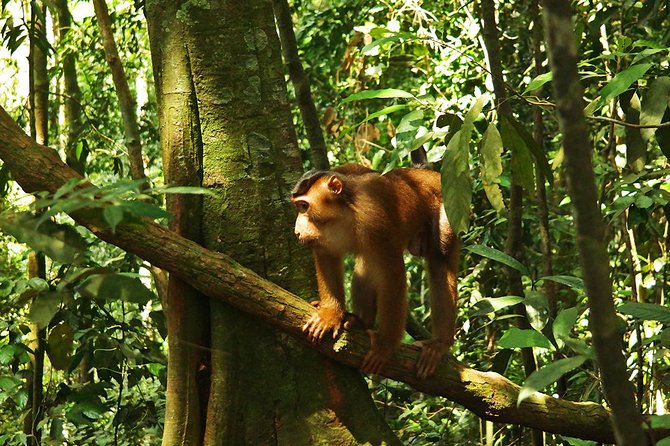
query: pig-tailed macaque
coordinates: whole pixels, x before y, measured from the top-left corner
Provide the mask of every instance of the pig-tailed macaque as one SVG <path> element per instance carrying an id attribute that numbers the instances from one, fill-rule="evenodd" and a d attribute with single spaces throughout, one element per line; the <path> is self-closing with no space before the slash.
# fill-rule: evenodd
<path id="1" fill-rule="evenodd" d="M 343 328 L 359 326 L 367 330 L 371 340 L 371 348 L 365 357 L 361 369 L 367 373 L 379 373 L 402 341 L 408 309 L 407 287 L 403 257 L 404 250 L 426 259 L 430 282 L 430 299 L 432 326 L 432 340 L 420 341 L 422 349 L 417 365 L 417 375 L 423 379 L 433 374 L 443 354 L 449 351 L 454 342 L 457 296 L 457 274 L 460 248 L 458 238 L 449 225 L 442 203 L 440 174 L 431 170 L 410 168 L 392 170 L 384 175 L 360 165 L 347 164 L 328 171 L 312 171 L 305 174 L 294 187 L 291 199 L 298 212 L 294 232 L 301 242 L 310 246 L 313 250 L 320 299 L 316 312 L 303 327 L 311 342 L 319 342 L 329 332 L 335 338 Z M 345 314 L 345 296 L 343 280 L 343 260 L 346 254 L 355 255 L 355 266 L 351 286 L 352 314 Z"/>

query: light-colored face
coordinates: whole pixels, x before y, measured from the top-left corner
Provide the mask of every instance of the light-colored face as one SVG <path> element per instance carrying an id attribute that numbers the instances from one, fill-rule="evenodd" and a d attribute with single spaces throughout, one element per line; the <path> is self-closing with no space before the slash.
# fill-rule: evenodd
<path id="1" fill-rule="evenodd" d="M 338 251 L 348 250 L 353 236 L 352 229 L 349 223 L 349 211 L 341 204 L 339 195 L 343 189 L 343 183 L 339 178 L 332 176 L 322 178 L 315 182 L 305 194 L 291 198 L 298 212 L 296 219 L 294 232 L 300 242 L 314 247 L 318 247 L 333 251 Z"/>

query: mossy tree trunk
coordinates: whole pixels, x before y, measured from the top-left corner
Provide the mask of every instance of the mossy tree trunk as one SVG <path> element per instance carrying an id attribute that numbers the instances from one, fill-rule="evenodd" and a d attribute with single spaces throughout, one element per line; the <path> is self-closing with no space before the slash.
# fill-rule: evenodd
<path id="1" fill-rule="evenodd" d="M 202 184 L 218 194 L 204 199 L 199 229 L 188 235 L 212 249 L 224 251 L 258 273 L 310 300 L 316 296 L 309 252 L 295 243 L 292 228 L 293 212 L 286 198 L 292 185 L 301 173 L 301 163 L 286 95 L 280 50 L 270 0 L 253 0 L 241 8 L 236 1 L 214 2 L 201 7 L 189 2 L 147 2 L 147 12 L 157 88 L 162 143 L 164 152 L 166 182 L 195 185 L 202 168 Z M 203 444 L 324 444 L 393 443 L 397 441 L 374 406 L 360 373 L 321 357 L 256 320 L 220 301 L 210 301 L 211 327 L 211 362 L 194 359 L 187 352 L 170 350 L 170 367 L 182 369 L 168 381 L 176 393 L 169 389 L 164 444 L 197 444 L 199 435 L 204 435 Z M 189 312 L 195 299 L 173 296 L 181 305 L 168 304 L 168 320 L 172 319 L 170 338 L 178 328 L 207 326 L 200 313 Z M 204 383 L 195 376 L 196 367 L 211 369 L 211 386 L 206 396 L 193 390 Z M 204 341 L 193 337 L 189 345 L 203 346 Z M 204 420 L 197 428 L 189 429 L 196 420 Z M 207 403 L 206 413 L 196 412 Z M 191 214 L 191 224 L 199 217 Z"/>

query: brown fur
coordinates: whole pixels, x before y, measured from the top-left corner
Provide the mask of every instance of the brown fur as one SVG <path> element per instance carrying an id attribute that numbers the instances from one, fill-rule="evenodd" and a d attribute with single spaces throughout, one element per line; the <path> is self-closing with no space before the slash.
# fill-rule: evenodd
<path id="1" fill-rule="evenodd" d="M 443 354 L 449 350 L 454 341 L 457 293 L 456 282 L 459 254 L 459 242 L 448 223 L 442 206 L 440 173 L 422 169 L 395 169 L 384 175 L 360 165 L 347 164 L 330 171 L 315 171 L 307 173 L 297 183 L 291 198 L 299 211 L 296 221 L 295 232 L 300 241 L 311 246 L 314 254 L 320 300 L 317 311 L 303 328 L 312 341 L 318 342 L 330 331 L 335 338 L 344 324 L 346 329 L 358 323 L 370 333 L 372 344 L 361 368 L 368 373 L 379 373 L 402 340 L 407 312 L 406 283 L 403 256 L 404 250 L 427 259 L 430 280 L 433 339 L 422 342 L 422 352 L 417 367 L 418 376 L 425 377 L 433 373 Z M 356 260 L 352 282 L 353 318 L 345 321 L 343 274 L 343 256 L 353 254 Z M 378 330 L 373 330 L 376 319 Z"/>

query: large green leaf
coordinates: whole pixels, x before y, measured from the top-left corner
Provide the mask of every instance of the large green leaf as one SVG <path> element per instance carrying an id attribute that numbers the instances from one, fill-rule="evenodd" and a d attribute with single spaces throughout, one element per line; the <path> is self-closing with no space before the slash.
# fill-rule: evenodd
<path id="1" fill-rule="evenodd" d="M 618 312 L 632 316 L 637 319 L 644 320 L 652 320 L 662 322 L 663 324 L 670 325 L 670 308 L 656 304 L 632 302 L 626 302 L 618 308 Z"/>
<path id="2" fill-rule="evenodd" d="M 550 71 L 539 75 L 532 79 L 526 88 L 524 89 L 523 94 L 527 94 L 532 92 L 538 89 L 553 79 L 553 73 Z"/>
<path id="3" fill-rule="evenodd" d="M 457 233 L 465 233 L 468 229 L 469 225 L 472 190 L 471 180 L 468 167 L 468 152 L 465 153 L 458 147 L 462 130 L 458 131 L 448 144 L 444 154 L 441 171 L 442 179 L 442 191 L 443 203 L 449 223 L 453 230 Z"/>
<path id="4" fill-rule="evenodd" d="M 480 153 L 481 153 L 481 170 L 483 185 L 486 195 L 493 208 L 497 211 L 501 211 L 505 208 L 502 193 L 499 184 L 499 178 L 503 170 L 501 156 L 503 149 L 502 139 L 495 125 L 490 123 L 483 137 Z"/>
<path id="5" fill-rule="evenodd" d="M 30 319 L 41 329 L 46 327 L 59 310 L 63 299 L 63 294 L 59 292 L 41 292 L 32 303 L 30 313 Z"/>
<path id="6" fill-rule="evenodd" d="M 581 310 L 577 307 L 572 307 L 560 311 L 553 322 L 552 329 L 554 337 L 558 346 L 562 348 L 565 344 L 565 340 L 570 338 L 571 332 L 581 312 Z"/>
<path id="7" fill-rule="evenodd" d="M 49 335 L 47 343 L 47 352 L 53 367 L 59 370 L 66 370 L 70 363 L 74 333 L 72 327 L 66 323 L 62 323 L 52 329 Z"/>
<path id="8" fill-rule="evenodd" d="M 530 329 L 521 329 L 514 327 L 512 327 L 505 332 L 497 344 L 502 348 L 520 348 L 537 347 L 549 349 L 554 348 L 548 338 L 538 331 Z"/>
<path id="9" fill-rule="evenodd" d="M 364 100 L 382 98 L 415 98 L 415 96 L 408 92 L 403 90 L 397 89 L 380 89 L 378 90 L 366 90 L 359 92 L 353 94 L 349 96 L 341 101 L 342 104 L 358 100 Z"/>
<path id="10" fill-rule="evenodd" d="M 76 259 L 86 251 L 88 244 L 78 232 L 72 226 L 61 224 L 48 220 L 39 225 L 39 218 L 28 213 L 4 214 L 0 219 L 0 227 L 2 231 L 13 236 L 20 242 L 26 244 L 36 251 L 42 252 L 52 259 L 62 263 L 74 263 Z"/>
<path id="11" fill-rule="evenodd" d="M 602 101 L 606 101 L 619 95 L 628 89 L 633 83 L 639 79 L 651 68 L 652 64 L 647 63 L 634 65 L 620 72 L 603 87 L 600 94 Z"/>
<path id="12" fill-rule="evenodd" d="M 522 263 L 510 256 L 500 250 L 482 245 L 472 245 L 464 247 L 465 249 L 476 254 L 486 257 L 504 264 L 518 271 L 527 276 L 531 275 L 530 274 L 527 268 Z"/>
<path id="13" fill-rule="evenodd" d="M 512 150 L 511 166 L 514 184 L 519 185 L 526 189 L 529 193 L 534 194 L 535 190 L 535 184 L 533 162 L 528 145 L 515 126 L 513 125 L 511 120 L 501 115 L 500 126 L 501 124 L 501 137 L 505 146 Z"/>
<path id="14" fill-rule="evenodd" d="M 87 297 L 92 298 L 99 298 L 109 300 L 119 299 L 130 302 L 144 304 L 155 297 L 153 293 L 143 285 L 139 278 L 132 275 L 121 273 L 113 273 L 109 274 L 96 274 L 88 277 L 77 289 L 78 292 Z"/>
<path id="15" fill-rule="evenodd" d="M 474 126 L 474 122 L 479 115 L 485 103 L 485 97 L 478 97 L 471 109 L 467 112 L 460 130 L 456 132 L 447 145 L 441 167 L 443 203 L 448 220 L 455 232 L 459 233 L 466 232 L 469 226 L 469 222 L 472 193 L 472 189 L 469 162 L 471 137 Z"/>
<path id="16" fill-rule="evenodd" d="M 524 303 L 529 322 L 534 329 L 541 332 L 549 321 L 549 307 L 547 297 L 542 293 L 536 290 L 529 289 L 525 291 L 525 298 Z"/>
<path id="17" fill-rule="evenodd" d="M 626 126 L 624 129 L 626 145 L 626 162 L 633 172 L 641 172 L 646 164 L 647 154 L 647 143 L 643 138 L 640 128 Z M 638 125 L 640 118 L 640 109 L 641 107 L 640 100 L 636 93 L 633 93 L 629 100 L 625 100 L 625 95 L 620 96 L 620 104 L 624 107 L 627 121 Z"/>
<path id="18" fill-rule="evenodd" d="M 656 79 L 650 85 L 648 90 L 644 95 L 641 102 L 640 121 L 640 125 L 657 125 L 661 123 L 664 114 L 667 108 L 670 95 L 670 77 L 664 76 Z M 654 134 L 657 128 L 646 128 L 641 130 L 641 136 L 647 142 Z"/>
<path id="19" fill-rule="evenodd" d="M 561 359 L 549 364 L 534 372 L 526 379 L 519 393 L 517 404 L 519 404 L 535 392 L 541 390 L 557 381 L 560 377 L 582 365 L 588 359 L 584 356 L 576 356 L 574 357 Z"/>
<path id="20" fill-rule="evenodd" d="M 505 297 L 493 298 L 485 298 L 476 302 L 474 306 L 474 311 L 470 312 L 470 317 L 482 316 L 508 307 L 523 302 L 524 298 L 519 296 L 503 296 Z"/>
<path id="21" fill-rule="evenodd" d="M 553 281 L 567 286 L 581 291 L 585 291 L 585 287 L 584 283 L 582 279 L 574 276 L 564 275 L 555 275 L 551 276 L 545 276 L 538 279 L 538 282 L 545 280 Z"/>

